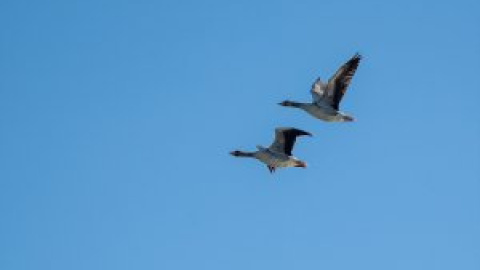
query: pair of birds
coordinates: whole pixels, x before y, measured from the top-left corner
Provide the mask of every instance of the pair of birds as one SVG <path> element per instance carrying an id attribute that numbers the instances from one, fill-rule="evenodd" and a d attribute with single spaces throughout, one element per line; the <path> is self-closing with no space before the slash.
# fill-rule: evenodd
<path id="1" fill-rule="evenodd" d="M 319 78 L 314 82 L 311 88 L 311 92 L 313 100 L 311 103 L 304 103 L 286 100 L 280 103 L 281 106 L 297 108 L 302 109 L 314 117 L 329 122 L 350 122 L 355 121 L 353 117 L 339 110 L 339 105 L 357 69 L 362 57 L 357 53 L 351 59 L 341 66 L 333 76 L 329 79 L 327 83 L 323 83 Z M 277 128 L 275 131 L 275 138 L 273 143 L 267 148 L 261 146 L 257 146 L 257 151 L 251 152 L 239 151 L 241 150 L 232 151 L 230 154 L 236 157 L 243 157 L 254 158 L 266 164 L 271 173 L 275 172 L 276 168 L 285 167 L 298 167 L 307 168 L 307 163 L 293 156 L 292 151 L 294 145 L 297 137 L 302 136 L 312 136 L 311 133 L 295 128 Z"/>

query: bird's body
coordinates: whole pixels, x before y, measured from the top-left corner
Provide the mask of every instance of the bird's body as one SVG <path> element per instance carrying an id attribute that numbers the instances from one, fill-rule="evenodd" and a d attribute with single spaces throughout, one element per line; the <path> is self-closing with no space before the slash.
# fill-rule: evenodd
<path id="1" fill-rule="evenodd" d="M 260 147 L 262 146 L 256 146 L 259 150 L 255 152 L 255 158 L 262 162 L 268 166 L 275 167 L 294 167 L 299 164 L 299 160 L 293 156 L 289 156 L 283 153 L 273 151 L 268 148 Z"/>
<path id="2" fill-rule="evenodd" d="M 305 111 L 312 116 L 318 119 L 320 119 L 329 122 L 338 122 L 342 121 L 342 118 L 344 114 L 338 111 L 337 111 L 330 106 L 323 104 L 321 104 L 325 102 L 321 102 L 317 103 L 299 103 L 298 109 L 299 108 Z"/>
<path id="3" fill-rule="evenodd" d="M 257 146 L 258 151 L 252 152 L 246 152 L 237 150 L 230 153 L 236 157 L 248 157 L 257 159 L 268 166 L 270 172 L 274 172 L 276 168 L 287 167 L 306 167 L 306 163 L 293 156 L 291 152 L 297 136 L 307 135 L 312 136 L 308 132 L 293 128 L 277 128 L 275 134 L 275 139 L 271 146 L 267 148 L 261 146 Z"/>
<path id="4" fill-rule="evenodd" d="M 339 104 L 348 87 L 361 59 L 361 55 L 357 54 L 346 63 L 329 79 L 328 83 L 324 83 L 318 78 L 312 86 L 311 91 L 313 101 L 310 103 L 303 103 L 285 100 L 279 104 L 286 107 L 292 107 L 302 109 L 314 117 L 329 122 L 349 122 L 354 121 L 353 117 L 339 110 Z"/>

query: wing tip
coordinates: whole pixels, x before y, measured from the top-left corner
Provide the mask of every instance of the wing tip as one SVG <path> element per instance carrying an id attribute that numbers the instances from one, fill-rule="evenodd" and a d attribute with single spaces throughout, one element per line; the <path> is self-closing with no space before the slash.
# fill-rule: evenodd
<path id="1" fill-rule="evenodd" d="M 310 137 L 313 137 L 313 134 L 309 132 L 303 131 L 305 133 L 301 135 L 305 135 Z"/>
<path id="2" fill-rule="evenodd" d="M 358 61 L 362 59 L 363 57 L 361 53 L 357 51 L 353 57 L 352 56 L 352 60 L 358 60 Z"/>
<path id="3" fill-rule="evenodd" d="M 294 127 L 277 127 L 275 130 L 275 131 L 284 133 L 287 132 L 292 132 L 297 136 L 305 135 L 308 136 L 313 136 L 313 134 L 304 130 L 299 129 Z"/>

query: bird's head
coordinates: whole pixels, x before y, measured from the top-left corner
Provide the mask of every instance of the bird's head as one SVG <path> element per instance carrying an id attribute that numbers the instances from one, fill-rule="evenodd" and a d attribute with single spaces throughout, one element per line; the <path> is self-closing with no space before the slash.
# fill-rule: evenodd
<path id="1" fill-rule="evenodd" d="M 237 157 L 241 156 L 242 152 L 238 150 L 236 150 L 229 153 L 232 154 L 230 155 Z"/>
<path id="2" fill-rule="evenodd" d="M 284 101 L 283 101 L 279 103 L 278 104 L 282 106 L 289 107 L 293 107 L 294 105 L 292 101 L 286 100 Z"/>

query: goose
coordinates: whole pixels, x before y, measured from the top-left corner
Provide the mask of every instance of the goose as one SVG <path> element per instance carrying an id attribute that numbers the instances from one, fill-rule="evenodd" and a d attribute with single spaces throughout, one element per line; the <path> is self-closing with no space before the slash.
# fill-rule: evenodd
<path id="1" fill-rule="evenodd" d="M 231 156 L 240 157 L 255 158 L 267 165 L 270 172 L 271 173 L 275 172 L 276 168 L 283 167 L 299 167 L 306 168 L 307 164 L 292 155 L 292 150 L 297 137 L 305 135 L 312 136 L 309 132 L 294 128 L 275 128 L 275 138 L 273 143 L 267 148 L 261 146 L 257 146 L 258 151 L 252 152 L 248 152 L 237 150 L 230 152 Z"/>
<path id="2" fill-rule="evenodd" d="M 311 88 L 311 92 L 313 100 L 313 103 L 303 103 L 286 100 L 280 103 L 281 106 L 299 108 L 305 111 L 314 117 L 329 122 L 351 122 L 355 120 L 353 117 L 339 110 L 339 104 L 347 89 L 354 75 L 362 57 L 357 52 L 352 58 L 340 67 L 334 75 L 330 78 L 326 84 L 321 81 L 320 77 L 316 79 Z"/>

